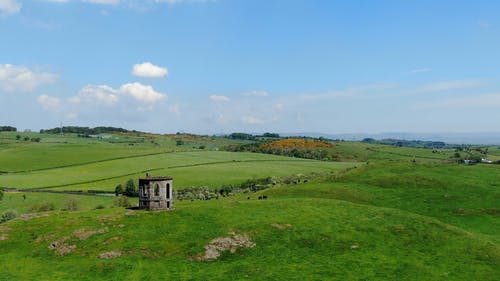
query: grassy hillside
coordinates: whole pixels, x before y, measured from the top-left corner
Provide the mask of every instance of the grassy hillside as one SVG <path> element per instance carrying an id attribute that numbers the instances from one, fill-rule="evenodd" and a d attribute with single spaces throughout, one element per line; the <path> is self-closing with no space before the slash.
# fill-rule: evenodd
<path id="1" fill-rule="evenodd" d="M 454 151 L 396 147 L 352 142 L 340 142 L 328 148 L 330 153 L 347 162 L 318 161 L 265 154 L 214 151 L 231 140 L 187 135 L 117 135 L 107 139 L 84 139 L 73 136 L 46 136 L 40 143 L 15 140 L 15 134 L 0 134 L 0 169 L 9 172 L 0 174 L 0 186 L 57 190 L 77 190 L 96 189 L 112 191 L 117 184 L 148 172 L 159 175 L 173 175 L 176 190 L 191 186 L 218 187 L 225 184 L 238 184 L 248 179 L 316 173 L 316 177 L 298 184 L 284 182 L 266 190 L 206 201 L 175 201 L 175 210 L 166 212 L 133 211 L 114 207 L 113 197 L 41 193 L 6 193 L 0 204 L 0 213 L 12 209 L 23 215 L 13 220 L 0 224 L 0 280 L 245 280 L 497 280 L 500 275 L 500 190 L 500 165 L 482 165 L 466 166 L 452 161 Z M 65 211 L 68 202 L 77 200 L 78 211 Z M 53 211 L 44 212 L 33 208 L 45 204 L 53 205 Z M 205 260 L 222 248 L 220 258 Z M 490 147 L 489 155 L 496 155 L 498 148 Z M 256 199 L 265 195 L 267 200 Z"/>
<path id="2" fill-rule="evenodd" d="M 328 198 L 343 200 L 368 205 L 393 208 L 436 218 L 444 222 L 472 231 L 486 235 L 500 242 L 500 220 L 498 216 L 500 205 L 500 165 L 478 165 L 474 166 L 456 165 L 434 165 L 405 162 L 391 162 L 365 165 L 342 175 L 302 185 L 297 185 L 292 188 L 280 187 L 262 192 L 272 197 L 299 198 L 303 197 Z"/>
<path id="3" fill-rule="evenodd" d="M 2 232 L 9 237 L 1 242 L 0 262 L 2 271 L 0 280 L 153 280 L 161 276 L 166 279 L 187 280 L 236 280 L 244 279 L 259 280 L 395 280 L 495 280 L 499 273 L 499 246 L 479 236 L 430 218 L 392 209 L 373 207 L 329 199 L 285 199 L 271 198 L 267 200 L 222 200 L 178 203 L 174 212 L 133 212 L 117 209 L 110 209 L 79 213 L 64 212 L 26 221 L 18 220 L 2 225 Z M 225 252 L 217 261 L 196 261 L 195 258 L 204 252 L 204 246 L 217 237 L 226 237 L 232 232 L 247 236 L 256 246 L 249 248 L 237 248 L 235 253 Z M 73 249 L 62 256 L 49 246 L 56 241 L 64 241 L 65 249 Z M 98 259 L 102 253 L 121 255 L 111 259 Z"/>

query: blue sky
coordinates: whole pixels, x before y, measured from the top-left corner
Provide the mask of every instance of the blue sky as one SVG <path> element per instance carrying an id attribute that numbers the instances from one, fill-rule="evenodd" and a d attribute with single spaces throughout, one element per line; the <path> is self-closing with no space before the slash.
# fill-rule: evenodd
<path id="1" fill-rule="evenodd" d="M 62 124 L 89 126 L 107 125 L 162 133 L 182 131 L 199 133 L 266 132 L 376 133 L 381 132 L 499 132 L 500 108 L 500 4 L 495 1 L 335 1 L 153 0 L 149 1 L 113 0 L 0 0 L 0 124 L 37 130 Z"/>

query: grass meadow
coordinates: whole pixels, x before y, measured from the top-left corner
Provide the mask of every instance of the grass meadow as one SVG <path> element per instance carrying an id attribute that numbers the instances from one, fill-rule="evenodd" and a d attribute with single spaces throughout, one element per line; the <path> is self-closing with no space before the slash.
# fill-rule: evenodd
<path id="1" fill-rule="evenodd" d="M 226 184 L 237 184 L 249 179 L 316 173 L 315 177 L 306 182 L 286 184 L 282 183 L 262 191 L 203 201 L 175 201 L 174 210 L 152 212 L 114 207 L 114 197 L 34 192 L 6 192 L 0 203 L 0 212 L 16 210 L 20 217 L 0 224 L 0 280 L 336 280 L 497 280 L 500 275 L 500 236 L 499 201 L 500 165 L 476 165 L 468 166 L 451 161 L 454 150 L 440 150 L 401 148 L 352 142 L 341 142 L 329 149 L 343 162 L 320 161 L 251 153 L 234 153 L 217 151 L 217 147 L 226 144 L 225 140 L 186 136 L 182 145 L 176 146 L 176 136 L 124 136 L 103 140 L 87 139 L 65 136 L 49 136 L 38 143 L 16 141 L 14 134 L 0 134 L 0 171 L 0 186 L 44 190 L 97 190 L 112 191 L 116 184 L 143 174 L 148 171 L 155 175 L 170 175 L 174 177 L 174 188 L 197 186 L 217 187 Z M 254 247 L 239 247 L 225 251 L 215 260 L 200 260 L 209 245 L 217 238 L 226 238 L 236 234 L 246 235 Z M 53 205 L 53 210 L 46 211 L 33 208 L 45 204 Z M 77 209 L 68 210 L 68 202 L 76 202 Z M 489 155 L 500 155 L 497 148 L 491 147 Z M 267 196 L 267 200 L 259 200 L 258 196 Z"/>

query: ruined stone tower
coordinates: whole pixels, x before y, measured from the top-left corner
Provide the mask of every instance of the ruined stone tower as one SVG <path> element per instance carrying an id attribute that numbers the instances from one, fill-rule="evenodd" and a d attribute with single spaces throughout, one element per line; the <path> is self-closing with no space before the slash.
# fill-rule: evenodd
<path id="1" fill-rule="evenodd" d="M 143 209 L 155 210 L 168 209 L 173 208 L 173 181 L 172 177 L 158 176 L 151 176 L 147 173 L 145 177 L 139 178 L 139 207 Z"/>

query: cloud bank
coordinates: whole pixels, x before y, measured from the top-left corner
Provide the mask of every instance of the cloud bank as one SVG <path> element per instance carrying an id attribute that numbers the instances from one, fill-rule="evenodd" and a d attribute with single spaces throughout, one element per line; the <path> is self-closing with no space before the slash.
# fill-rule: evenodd
<path id="1" fill-rule="evenodd" d="M 50 73 L 30 69 L 24 66 L 19 66 L 8 64 L 0 65 L 0 91 L 7 92 L 30 92 L 41 85 L 54 83 L 57 79 L 58 75 Z"/>

